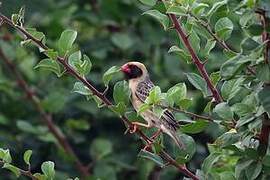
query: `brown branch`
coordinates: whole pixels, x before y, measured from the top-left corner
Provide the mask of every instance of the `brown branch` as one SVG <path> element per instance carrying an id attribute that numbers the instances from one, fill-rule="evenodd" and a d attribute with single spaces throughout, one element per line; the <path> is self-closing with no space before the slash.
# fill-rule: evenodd
<path id="1" fill-rule="evenodd" d="M 17 167 L 20 173 L 21 174 L 32 179 L 33 180 L 38 180 L 38 178 L 37 178 L 32 174 L 30 170 L 24 170 Z M 6 162 L 0 161 L 0 165 L 3 166 L 5 163 Z"/>
<path id="2" fill-rule="evenodd" d="M 79 159 L 74 152 L 71 146 L 62 132 L 54 123 L 50 114 L 46 113 L 41 105 L 40 101 L 39 99 L 31 89 L 23 78 L 21 74 L 17 69 L 15 65 L 13 64 L 11 60 L 8 59 L 1 49 L 0 50 L 0 56 L 2 60 L 7 66 L 15 77 L 18 84 L 20 88 L 24 91 L 28 98 L 34 105 L 37 110 L 40 114 L 44 122 L 47 126 L 49 130 L 54 136 L 65 151 L 67 154 L 73 157 L 77 168 L 83 177 L 84 175 L 85 177 L 90 175 L 86 168 Z"/>
<path id="3" fill-rule="evenodd" d="M 88 80 L 78 74 L 67 62 L 63 57 L 57 56 L 57 61 L 63 65 L 69 74 L 73 76 L 83 83 L 83 84 L 91 90 L 93 94 L 100 98 L 105 105 L 109 106 L 113 105 L 111 101 L 107 99 L 107 97 L 103 93 L 98 91 Z M 3 22 L 8 24 L 12 27 L 13 27 L 23 34 L 26 38 L 31 40 L 39 47 L 45 49 L 43 50 L 48 50 L 48 47 L 41 42 L 30 34 L 23 28 L 19 26 L 14 25 L 10 19 L 5 16 L 1 14 L 0 13 L 0 18 L 2 18 Z M 168 163 L 176 167 L 180 172 L 189 177 L 195 180 L 199 180 L 198 177 L 188 170 L 185 165 L 181 165 L 176 162 L 165 150 L 161 150 L 161 153 L 164 160 L 168 161 Z M 136 132 L 137 135 L 147 143 L 152 142 L 154 142 L 146 136 L 139 128 Z M 121 116 L 122 121 L 129 127 L 132 127 L 132 123 L 124 116 Z"/>
<path id="4" fill-rule="evenodd" d="M 222 102 L 223 100 L 220 94 L 212 82 L 205 68 L 204 64 L 199 58 L 192 47 L 189 41 L 188 37 L 184 31 L 179 23 L 175 14 L 168 14 L 174 26 L 174 28 L 177 32 L 179 37 L 182 41 L 185 46 L 189 52 L 192 58 L 193 63 L 194 63 L 200 73 L 206 82 L 208 87 L 210 90 L 214 99 L 218 103 Z"/>
<path id="5" fill-rule="evenodd" d="M 199 115 L 188 111 L 172 107 L 170 107 L 161 105 L 159 106 L 167 109 L 168 109 L 172 111 L 183 113 L 188 115 L 194 118 L 198 118 L 203 119 L 210 121 L 213 121 L 211 117 L 207 116 Z"/>
<path id="6" fill-rule="evenodd" d="M 268 32 L 267 31 L 267 27 L 270 25 L 268 20 L 266 16 L 266 11 L 263 9 L 257 9 L 255 12 L 260 15 L 262 25 L 264 30 L 262 34 L 262 39 L 263 43 L 266 43 L 266 46 L 264 52 L 264 61 L 266 66 L 268 66 L 269 62 L 268 55 L 269 55 L 270 45 L 270 36 Z M 262 125 L 261 130 L 261 132 L 259 136 L 260 145 L 262 150 L 263 150 L 263 154 L 265 154 L 268 146 L 269 140 L 270 129 L 270 125 L 269 121 L 270 121 L 268 114 L 265 112 L 263 115 Z M 264 86 L 268 86 L 265 82 L 264 85 Z"/>

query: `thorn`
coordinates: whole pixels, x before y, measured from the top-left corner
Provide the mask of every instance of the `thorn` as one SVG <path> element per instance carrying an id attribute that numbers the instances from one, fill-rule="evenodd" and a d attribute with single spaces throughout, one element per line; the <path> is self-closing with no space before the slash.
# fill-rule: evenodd
<path id="1" fill-rule="evenodd" d="M 106 87 L 102 94 L 104 97 L 106 95 L 109 89 L 109 86 L 106 86 Z"/>
<path id="2" fill-rule="evenodd" d="M 175 27 L 175 25 L 171 25 L 173 26 L 168 27 L 168 30 L 174 29 Z"/>
<path id="3" fill-rule="evenodd" d="M 203 63 L 202 61 L 202 65 L 205 66 L 205 65 L 208 61 L 208 59 L 206 59 Z"/>
<path id="4" fill-rule="evenodd" d="M 191 34 L 191 33 L 188 34 L 184 37 L 187 39 L 189 39 L 189 38 Z"/>

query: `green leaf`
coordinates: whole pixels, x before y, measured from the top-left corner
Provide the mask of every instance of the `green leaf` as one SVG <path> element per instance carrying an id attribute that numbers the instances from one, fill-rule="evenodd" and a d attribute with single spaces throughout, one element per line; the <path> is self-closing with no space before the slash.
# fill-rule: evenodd
<path id="1" fill-rule="evenodd" d="M 44 52 L 49 58 L 49 59 L 53 60 L 57 60 L 58 54 L 58 52 L 52 49 L 49 49 Z"/>
<path id="2" fill-rule="evenodd" d="M 191 33 L 189 35 L 189 40 L 191 44 L 191 45 L 196 52 L 199 53 L 200 51 L 200 39 L 196 32 L 195 31 L 191 31 Z"/>
<path id="3" fill-rule="evenodd" d="M 270 167 L 270 155 L 265 155 L 262 161 L 263 165 Z"/>
<path id="4" fill-rule="evenodd" d="M 225 133 L 218 137 L 215 141 L 215 143 L 218 147 L 223 148 L 238 142 L 240 139 L 240 135 L 238 134 L 237 133 L 234 129 L 234 131 L 231 130 L 231 131 Z"/>
<path id="5" fill-rule="evenodd" d="M 220 117 L 226 120 L 230 120 L 233 119 L 233 111 L 232 113 L 230 106 L 225 102 L 223 102 L 217 105 L 216 106 L 213 110 L 213 112 L 217 113 L 219 117 Z"/>
<path id="6" fill-rule="evenodd" d="M 115 66 L 113 66 L 107 70 L 104 74 L 103 77 L 103 81 L 105 85 L 105 86 L 109 86 L 108 85 L 113 76 L 114 75 L 120 71 L 120 68 Z"/>
<path id="7" fill-rule="evenodd" d="M 9 170 L 15 174 L 17 178 L 21 175 L 20 170 L 20 169 L 15 166 L 12 165 L 8 163 L 5 163 L 2 168 L 8 169 Z"/>
<path id="8" fill-rule="evenodd" d="M 54 165 L 55 167 L 54 162 L 50 161 L 45 161 L 47 162 L 43 162 L 41 166 L 41 169 L 44 174 L 48 180 L 53 180 L 55 176 L 55 172 L 54 167 Z"/>
<path id="9" fill-rule="evenodd" d="M 145 12 L 144 11 L 143 15 L 149 15 L 153 17 L 159 21 L 162 25 L 165 31 L 166 30 L 167 30 L 169 26 L 169 21 L 170 23 L 168 16 L 164 14 L 163 14 L 157 10 L 149 10 Z"/>
<path id="10" fill-rule="evenodd" d="M 148 159 L 156 163 L 158 166 L 163 167 L 165 166 L 165 164 L 160 156 L 157 155 L 148 151 L 142 149 L 139 153 L 138 156 L 139 157 L 143 158 Z"/>
<path id="11" fill-rule="evenodd" d="M 194 73 L 186 73 L 186 75 L 191 84 L 196 88 L 200 90 L 201 90 L 202 94 L 203 92 L 204 97 L 210 96 L 209 95 L 209 93 L 207 85 L 204 79 L 200 76 Z"/>
<path id="12" fill-rule="evenodd" d="M 131 48 L 134 42 L 133 43 L 133 39 L 131 39 L 130 35 L 123 33 L 116 33 L 112 35 L 111 39 L 114 45 L 123 50 L 127 50 L 127 49 Z"/>
<path id="13" fill-rule="evenodd" d="M 265 86 L 258 94 L 258 95 L 260 102 L 265 110 L 265 112 L 266 110 L 269 116 L 270 114 L 270 88 L 269 86 Z"/>
<path id="14" fill-rule="evenodd" d="M 87 96 L 92 95 L 92 92 L 81 82 L 75 82 L 74 86 L 73 87 L 72 92 L 79 93 L 79 94 Z"/>
<path id="15" fill-rule="evenodd" d="M 222 155 L 222 154 L 218 152 L 213 152 L 215 153 L 211 153 L 204 161 L 202 165 L 202 169 L 205 174 L 208 174 L 212 168 L 215 163 L 219 160 Z"/>
<path id="16" fill-rule="evenodd" d="M 233 30 L 233 25 L 232 21 L 228 18 L 226 17 L 222 17 L 224 18 L 219 19 L 215 25 L 215 31 L 218 37 L 222 39 L 223 40 L 227 40 L 230 36 Z"/>
<path id="17" fill-rule="evenodd" d="M 30 165 L 30 159 L 32 155 L 32 150 L 29 150 L 25 151 L 25 152 L 23 156 L 24 160 L 24 162 L 28 165 Z"/>
<path id="18" fill-rule="evenodd" d="M 172 46 L 168 51 L 168 53 L 175 53 L 180 56 L 180 58 L 186 61 L 186 63 L 190 64 L 192 62 L 191 57 L 188 53 L 185 52 L 185 50 L 181 49 L 177 46 Z"/>
<path id="19" fill-rule="evenodd" d="M 232 111 L 233 111 L 239 116 L 241 116 L 239 117 L 245 116 L 254 112 L 255 110 L 252 105 L 250 105 L 242 103 L 237 103 L 232 106 Z"/>
<path id="20" fill-rule="evenodd" d="M 112 147 L 112 143 L 108 140 L 106 139 L 98 138 L 94 140 L 90 147 L 91 147 L 90 152 L 90 153 L 92 157 L 93 158 L 97 160 L 99 160 L 112 153 L 113 149 Z"/>
<path id="21" fill-rule="evenodd" d="M 12 161 L 12 159 L 10 153 L 8 149 L 5 150 L 5 149 L 0 148 L 0 159 L 4 160 L 2 161 L 6 163 L 11 163 Z"/>
<path id="22" fill-rule="evenodd" d="M 213 84 L 216 86 L 220 79 L 221 79 L 220 72 L 218 71 L 216 72 L 214 72 L 210 74 L 210 78 Z"/>
<path id="23" fill-rule="evenodd" d="M 180 133 L 177 134 L 184 145 L 185 148 L 181 149 L 177 147 L 175 149 L 176 161 L 181 164 L 185 163 L 191 160 L 196 151 L 196 144 L 192 137 L 188 135 L 184 134 L 180 132 Z"/>
<path id="24" fill-rule="evenodd" d="M 258 177 L 262 170 L 262 164 L 259 160 L 258 162 L 253 162 L 247 167 L 245 171 L 246 175 L 248 178 L 248 180 L 254 180 Z"/>
<path id="25" fill-rule="evenodd" d="M 60 66 L 57 61 L 53 60 L 46 58 L 48 59 L 44 59 L 39 62 L 34 68 L 35 69 L 40 68 L 54 72 L 59 78 L 62 74 Z"/>
<path id="26" fill-rule="evenodd" d="M 146 104 L 142 104 L 139 108 L 137 112 L 137 114 L 140 114 L 145 111 L 151 108 L 152 108 L 152 106 L 148 104 L 144 103 Z"/>
<path id="27" fill-rule="evenodd" d="M 259 80 L 268 83 L 266 82 L 270 82 L 270 66 L 267 64 L 261 64 L 257 66 L 257 72 L 256 70 L 257 74 L 256 72 L 257 77 Z"/>
<path id="28" fill-rule="evenodd" d="M 147 105 L 148 104 L 150 105 L 153 104 L 159 104 L 163 98 L 160 87 L 156 86 L 153 88 L 152 88 L 150 92 L 148 97 L 147 97 L 145 101 Z"/>
<path id="29" fill-rule="evenodd" d="M 216 43 L 216 41 L 212 39 L 207 39 L 207 42 L 205 46 L 202 50 L 202 54 L 207 57 L 209 57 L 211 50 L 215 47 Z"/>
<path id="30" fill-rule="evenodd" d="M 179 102 L 179 107 L 183 109 L 187 109 L 191 106 L 193 101 L 191 100 L 193 99 L 188 99 L 184 98 L 186 99 L 181 99 Z"/>
<path id="31" fill-rule="evenodd" d="M 79 130 L 83 130 L 85 131 L 90 129 L 90 125 L 88 121 L 84 119 L 67 119 L 69 120 L 65 121 L 65 125 L 70 129 Z"/>
<path id="32" fill-rule="evenodd" d="M 33 36 L 38 40 L 43 42 L 44 45 L 45 42 L 45 34 L 36 30 L 36 28 L 26 28 L 26 31 Z"/>
<path id="33" fill-rule="evenodd" d="M 198 15 L 202 14 L 204 12 L 205 8 L 208 8 L 210 6 L 208 4 L 202 3 L 194 3 L 192 9 L 193 14 Z"/>
<path id="34" fill-rule="evenodd" d="M 226 0 L 222 0 L 224 1 L 220 1 L 216 2 L 213 4 L 211 9 L 210 9 L 206 15 L 207 17 L 211 17 L 216 11 L 224 5 L 226 5 L 228 1 Z"/>
<path id="35" fill-rule="evenodd" d="M 186 98 L 187 93 L 187 89 L 185 83 L 179 83 L 175 85 L 168 90 L 167 93 L 166 99 L 171 107 L 175 104 L 179 106 L 180 106 L 180 101 Z"/>
<path id="36" fill-rule="evenodd" d="M 83 74 L 81 75 L 85 76 L 90 72 L 92 67 L 92 63 L 90 59 L 87 55 L 83 55 L 83 61 L 80 65 L 80 72 L 79 70 L 80 74 Z"/>
<path id="37" fill-rule="evenodd" d="M 185 125 L 180 127 L 180 131 L 184 133 L 193 134 L 199 133 L 206 129 L 209 123 L 208 121 L 202 120 L 198 120 L 190 124 Z"/>
<path id="38" fill-rule="evenodd" d="M 140 2 L 146 5 L 150 6 L 154 6 L 155 5 L 157 0 L 139 0 Z"/>
<path id="39" fill-rule="evenodd" d="M 241 117 L 237 122 L 237 123 L 235 127 L 235 128 L 239 128 L 248 123 L 256 119 L 253 117 Z"/>
<path id="40" fill-rule="evenodd" d="M 243 177 L 243 172 L 245 175 L 245 171 L 248 166 L 253 162 L 253 160 L 249 160 L 241 159 L 237 162 L 235 169 L 235 175 L 236 179 L 241 179 L 239 178 Z"/>
<path id="41" fill-rule="evenodd" d="M 173 14 L 181 16 L 187 16 L 187 14 L 186 10 L 183 6 L 177 5 L 171 5 L 167 10 L 167 12 L 165 13 L 169 14 Z"/>
<path id="42" fill-rule="evenodd" d="M 222 86 L 221 91 L 222 96 L 225 100 L 229 100 L 235 96 L 241 89 L 241 86 L 244 80 L 243 78 L 237 78 L 239 79 L 234 79 L 227 81 L 226 80 Z"/>
<path id="43" fill-rule="evenodd" d="M 116 106 L 110 106 L 110 107 L 113 111 L 121 116 L 125 114 L 126 110 L 126 106 L 123 102 L 119 102 Z"/>
<path id="44" fill-rule="evenodd" d="M 113 97 L 116 104 L 120 103 L 121 102 L 127 105 L 128 105 L 129 101 L 129 98 L 131 94 L 131 92 L 128 85 L 127 81 L 119 81 L 121 82 L 117 82 L 114 86 Z"/>
<path id="45" fill-rule="evenodd" d="M 58 47 L 60 51 L 60 55 L 64 55 L 71 49 L 74 42 L 77 36 L 77 32 L 73 30 L 68 30 L 70 29 L 63 31 L 61 35 L 59 40 L 58 41 Z"/>
<path id="46" fill-rule="evenodd" d="M 21 130 L 28 133 L 37 134 L 38 132 L 37 130 L 33 125 L 26 121 L 18 120 L 16 123 L 17 127 Z"/>

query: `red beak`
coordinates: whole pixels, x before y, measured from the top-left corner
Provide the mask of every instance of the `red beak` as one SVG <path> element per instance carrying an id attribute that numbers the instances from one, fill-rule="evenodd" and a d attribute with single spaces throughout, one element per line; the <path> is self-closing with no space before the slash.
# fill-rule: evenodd
<path id="1" fill-rule="evenodd" d="M 129 64 L 124 64 L 126 65 L 121 66 L 121 71 L 124 73 L 130 73 L 130 69 L 128 65 Z"/>

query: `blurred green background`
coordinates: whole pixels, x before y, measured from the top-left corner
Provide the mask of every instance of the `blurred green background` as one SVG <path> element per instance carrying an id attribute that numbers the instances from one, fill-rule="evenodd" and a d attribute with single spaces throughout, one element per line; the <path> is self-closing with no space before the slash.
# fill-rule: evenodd
<path id="1" fill-rule="evenodd" d="M 54 47 L 63 29 L 75 29 L 78 33 L 77 48 L 89 56 L 93 64 L 93 69 L 88 77 L 100 91 L 105 88 L 102 82 L 102 75 L 110 67 L 114 65 L 120 65 L 131 60 L 143 62 L 151 73 L 152 80 L 161 87 L 165 93 L 170 87 L 180 82 L 187 82 L 189 97 L 193 98 L 193 105 L 188 110 L 201 114 L 207 102 L 198 91 L 193 91 L 194 89 L 185 77 L 185 72 L 197 72 L 194 66 L 186 63 L 177 55 L 168 54 L 168 49 L 173 45 L 177 45 L 179 41 L 174 31 L 165 32 L 161 26 L 150 17 L 140 15 L 148 8 L 135 0 L 8 0 L 3 0 L 0 12 L 8 16 L 19 10 L 21 6 L 25 5 L 26 10 L 25 27 L 34 27 L 46 34 L 48 47 Z M 20 39 L 17 33 L 9 34 L 14 30 L 2 25 L 0 33 L 1 41 L 0 45 L 6 56 L 15 63 L 31 87 L 41 99 L 43 108 L 52 115 L 54 121 L 67 137 L 79 158 L 84 164 L 89 164 L 91 173 L 96 177 L 107 180 L 122 179 L 152 179 L 156 173 L 161 173 L 161 179 L 171 180 L 183 178 L 181 174 L 173 167 L 162 170 L 156 167 L 154 163 L 137 157 L 138 152 L 143 146 L 142 142 L 134 135 L 124 135 L 125 127 L 121 120 L 106 108 L 98 109 L 94 101 L 88 101 L 82 96 L 71 92 L 73 84 L 76 80 L 72 77 L 65 75 L 59 79 L 53 74 L 47 71 L 33 69 L 36 63 L 45 57 L 39 53 L 38 49 L 32 46 L 26 48 L 20 46 Z M 43 161 L 51 160 L 55 162 L 57 173 L 57 179 L 80 176 L 74 164 L 57 143 L 55 139 L 48 131 L 47 127 L 43 124 L 40 116 L 33 105 L 27 99 L 25 94 L 17 85 L 13 75 L 1 61 L 0 63 L 0 147 L 9 148 L 16 164 L 20 167 L 25 167 L 22 158 L 23 152 L 28 149 L 33 149 L 32 165 L 33 171 L 40 171 L 40 166 Z M 206 131 L 192 136 L 196 142 L 196 152 L 192 159 L 187 165 L 193 172 L 200 167 L 203 160 L 208 154 L 206 144 L 213 141 L 213 137 L 217 137 L 219 130 L 214 124 L 210 124 Z M 207 68 L 209 72 L 215 72 L 224 60 L 221 55 L 222 51 L 216 47 L 209 58 Z M 0 179 L 13 179 L 16 178 L 6 170 L 0 170 Z M 112 88 L 114 83 L 123 78 L 119 77 L 114 79 L 110 87 L 108 98 L 112 99 Z M 231 41 L 239 37 L 236 30 Z M 10 41 L 3 40 L 6 36 L 11 37 Z M 235 49 L 238 43 L 234 43 Z"/>

